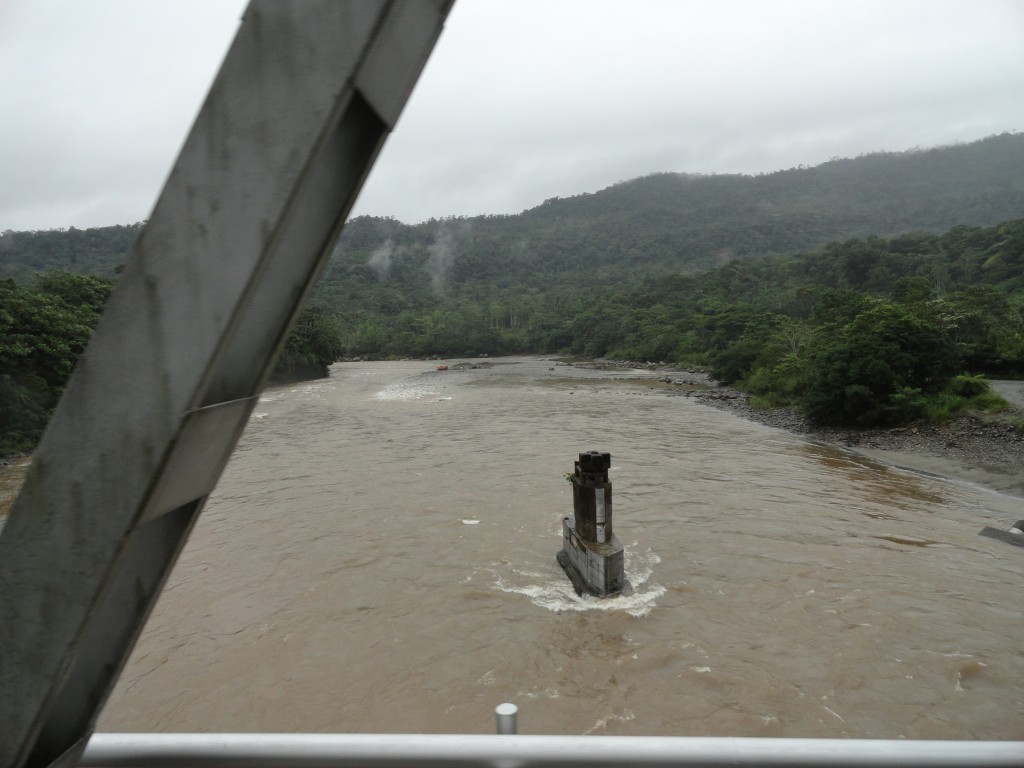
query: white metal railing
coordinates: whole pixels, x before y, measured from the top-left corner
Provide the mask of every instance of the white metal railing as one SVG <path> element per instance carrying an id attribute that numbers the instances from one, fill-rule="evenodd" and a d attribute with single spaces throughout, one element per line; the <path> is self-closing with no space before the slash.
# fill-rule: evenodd
<path id="1" fill-rule="evenodd" d="M 834 768 L 933 766 L 1024 766 L 1024 742 L 808 739 L 490 735 L 335 734 L 104 734 L 94 734 L 79 764 L 85 768 L 442 768 L 585 768 L 616 766 L 635 768 L 666 768 L 673 766 L 828 766 Z"/>

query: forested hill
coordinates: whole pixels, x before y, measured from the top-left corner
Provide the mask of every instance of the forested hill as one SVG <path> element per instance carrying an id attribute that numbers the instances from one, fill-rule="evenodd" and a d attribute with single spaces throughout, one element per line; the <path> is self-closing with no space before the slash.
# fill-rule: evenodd
<path id="1" fill-rule="evenodd" d="M 603 262 L 642 251 L 647 262 L 672 269 L 705 268 L 733 259 L 810 250 L 829 241 L 891 235 L 914 230 L 941 232 L 960 224 L 983 226 L 1018 217 L 1024 209 L 1024 134 L 1008 134 L 965 145 L 900 153 L 881 153 L 756 176 L 661 174 L 619 184 L 594 194 L 550 201 L 521 215 L 526 229 L 579 232 L 581 225 L 610 241 Z"/>
<path id="2" fill-rule="evenodd" d="M 436 295 L 468 289 L 474 295 L 496 296 L 528 286 L 613 283 L 648 273 L 699 272 L 733 260 L 807 251 L 833 241 L 918 231 L 942 232 L 958 225 L 984 226 L 1019 217 L 1024 209 L 1024 133 L 998 135 L 968 144 L 899 153 L 880 153 L 755 176 L 664 173 L 623 182 L 595 193 L 552 199 L 521 214 L 433 220 L 411 226 L 388 218 L 358 217 L 349 223 L 328 274 L 336 279 L 415 293 L 428 289 Z M 53 268 L 106 276 L 124 261 L 141 224 L 123 226 L 0 234 L 0 276 L 28 282 L 33 274 Z"/>
<path id="3" fill-rule="evenodd" d="M 37 274 L 55 269 L 92 276 L 113 277 L 116 269 L 126 261 L 130 249 L 143 227 L 142 223 L 76 230 L 76 228 L 18 232 L 7 230 L 0 233 L 0 279 L 11 278 L 23 284 L 29 284 Z"/>
<path id="4" fill-rule="evenodd" d="M 732 260 L 807 251 L 831 241 L 923 231 L 942 232 L 958 225 L 984 226 L 1019 217 L 1024 209 L 1024 134 L 1005 134 L 969 144 L 903 153 L 881 153 L 756 176 L 660 174 L 624 182 L 595 193 L 550 200 L 519 215 L 449 219 L 408 226 L 391 219 L 359 218 L 350 223 L 334 266 L 350 272 L 368 263 L 378 276 L 406 286 L 413 279 L 428 279 L 435 291 L 465 288 L 488 296 L 528 284 L 542 289 L 561 282 L 600 284 L 635 278 L 638 272 L 699 272 Z"/>

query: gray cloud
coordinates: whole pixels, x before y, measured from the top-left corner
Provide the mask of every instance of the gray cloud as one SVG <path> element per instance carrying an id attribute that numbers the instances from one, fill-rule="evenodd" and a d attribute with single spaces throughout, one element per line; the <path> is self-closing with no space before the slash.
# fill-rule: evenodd
<path id="1" fill-rule="evenodd" d="M 360 211 L 384 214 L 397 200 L 396 190 L 403 190 L 404 220 L 417 220 L 431 215 L 517 212 L 548 197 L 574 194 L 654 171 L 761 172 L 887 149 L 896 150 L 976 139 L 992 133 L 1024 128 L 1024 27 L 1020 6 L 1008 2 L 983 6 L 960 2 L 759 3 L 726 1 L 711 3 L 498 3 L 456 5 L 447 31 L 359 204 Z"/>
<path id="2" fill-rule="evenodd" d="M 0 127 L 0 229 L 26 229 L 130 223 L 147 217 L 237 26 L 244 2 L 203 3 L 129 2 L 122 0 L 100 0 L 94 3 L 69 3 L 53 0 L 0 0 L 0 99 L 5 115 Z"/>
<path id="3" fill-rule="evenodd" d="M 517 212 L 554 196 L 569 196 L 656 171 L 754 173 L 822 162 L 830 157 L 969 141 L 1024 125 L 1024 6 L 1014 0 L 835 0 L 825 3 L 814 0 L 640 0 L 458 0 L 440 42 L 353 212 L 391 216 L 410 222 L 454 215 Z M 71 4 L 57 0 L 0 0 L 0 101 L 5 107 L 0 134 L 0 230 L 127 223 L 146 217 L 235 29 L 244 2 L 100 0 Z"/>

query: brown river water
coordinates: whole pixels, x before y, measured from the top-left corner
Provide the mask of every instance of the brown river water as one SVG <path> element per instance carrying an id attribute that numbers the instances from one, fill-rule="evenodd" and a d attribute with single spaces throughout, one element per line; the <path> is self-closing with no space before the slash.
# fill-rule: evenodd
<path id="1" fill-rule="evenodd" d="M 597 371 L 527 357 L 491 361 L 478 369 L 437 372 L 430 362 L 336 364 L 330 379 L 267 391 L 203 514 L 99 723 L 100 731 L 493 732 L 493 706 L 508 700 L 519 705 L 521 733 L 985 739 L 1024 739 L 1024 550 L 976 534 L 984 524 L 1004 528 L 1021 516 L 1022 500 L 977 487 L 900 470 L 706 407 L 658 388 L 646 373 Z M 571 487 L 564 478 L 580 450 L 611 451 L 616 533 L 625 545 L 629 594 L 613 599 L 578 598 L 556 562 L 561 518 L 572 511 Z"/>

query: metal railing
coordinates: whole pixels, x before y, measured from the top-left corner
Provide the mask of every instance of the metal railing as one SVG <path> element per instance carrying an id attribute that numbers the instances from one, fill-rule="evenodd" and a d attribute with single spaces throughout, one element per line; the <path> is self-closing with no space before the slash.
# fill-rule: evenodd
<path id="1" fill-rule="evenodd" d="M 333 734 L 94 734 L 79 764 L 82 768 L 437 768 L 584 768 L 627 765 L 631 768 L 666 768 L 670 766 L 826 766 L 833 768 L 851 768 L 889 766 L 1024 766 L 1024 742 L 663 737 L 555 736 L 517 736 L 517 706 L 508 702 L 495 707 L 496 735 Z"/>
<path id="2" fill-rule="evenodd" d="M 933 766 L 1024 766 L 1024 742 L 809 739 L 495 735 L 333 734 L 107 734 L 94 734 L 79 765 L 85 768 L 442 768 L 586 768 L 622 765 L 631 768 L 665 768 L 672 766 L 827 766 L 834 768 Z"/>

